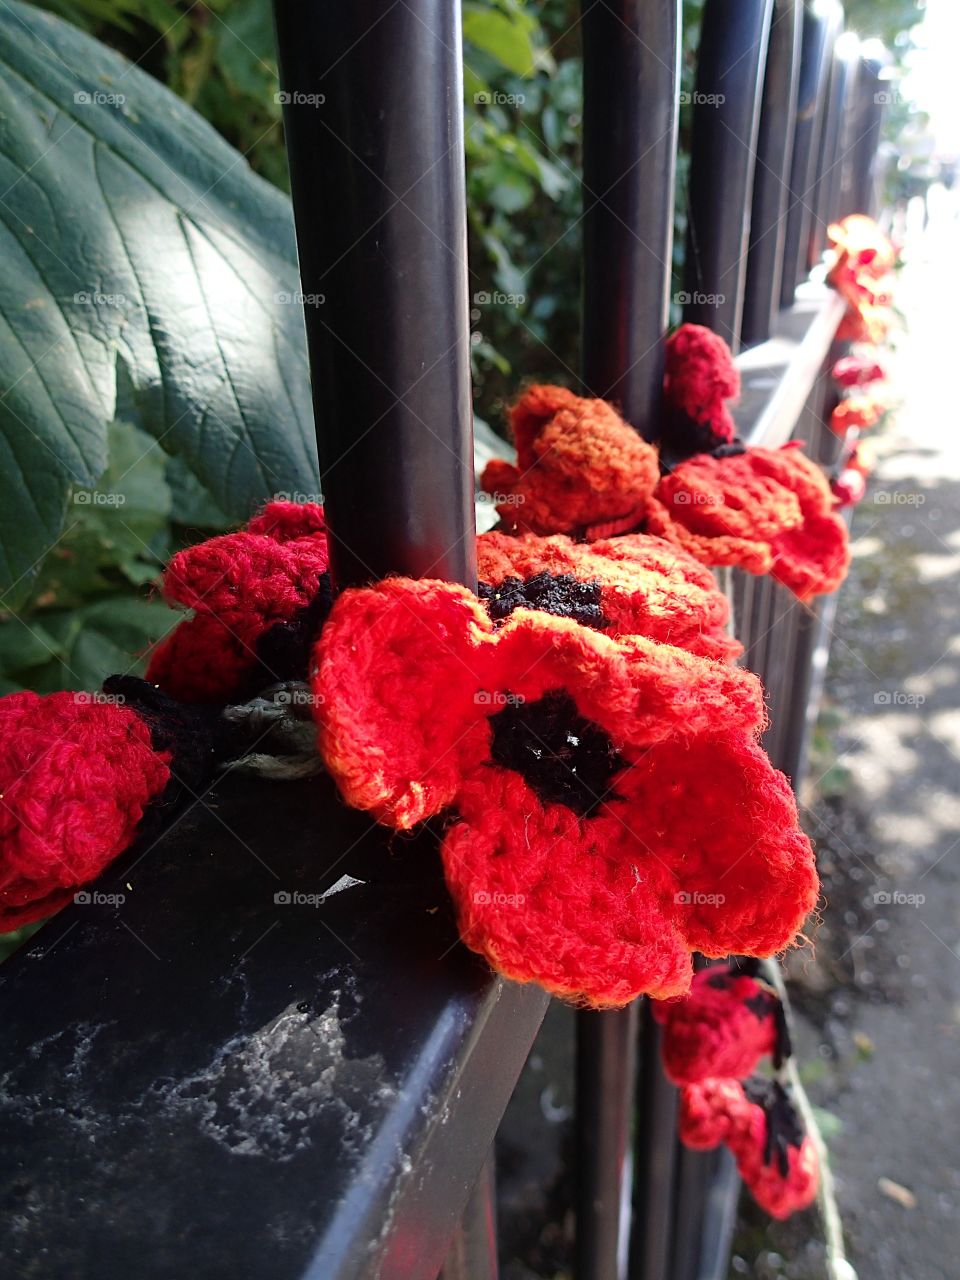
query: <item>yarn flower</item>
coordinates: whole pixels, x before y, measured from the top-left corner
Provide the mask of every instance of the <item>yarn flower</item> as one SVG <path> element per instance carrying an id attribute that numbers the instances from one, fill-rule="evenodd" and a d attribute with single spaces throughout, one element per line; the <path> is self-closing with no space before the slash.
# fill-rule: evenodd
<path id="1" fill-rule="evenodd" d="M 511 409 L 510 421 L 517 452 L 517 465 L 498 459 L 489 462 L 481 477 L 481 487 L 494 498 L 496 509 L 505 526 L 513 531 L 539 533 L 579 533 L 591 526 L 614 526 L 601 532 L 625 531 L 637 525 L 646 499 L 655 486 L 659 473 L 656 451 L 603 400 L 581 398 L 559 386 L 531 386 Z"/>
<path id="2" fill-rule="evenodd" d="M 692 978 L 691 952 L 772 954 L 790 943 L 816 898 L 817 882 L 810 845 L 798 826 L 795 802 L 785 777 L 774 770 L 756 741 L 764 717 L 761 686 L 750 673 L 633 635 L 613 638 L 567 617 L 522 607 L 497 624 L 472 592 L 447 583 L 390 579 L 371 588 L 345 591 L 335 604 L 316 648 L 314 682 L 321 754 L 347 803 L 400 830 L 451 809 L 440 852 L 463 940 L 502 974 L 599 1007 L 621 1005 L 644 991 L 662 997 L 685 993 Z"/>
<path id="3" fill-rule="evenodd" d="M 327 544 L 322 506 L 284 502 L 270 503 L 241 531 L 216 537 L 175 554 L 162 577 L 165 600 L 192 610 L 192 616 L 180 623 L 153 652 L 146 678 L 182 702 L 220 704 L 241 701 L 277 681 L 305 677 L 310 649 L 330 603 Z"/>
<path id="4" fill-rule="evenodd" d="M 213 727 L 195 709 L 179 708 L 158 691 L 131 677 L 108 680 L 103 694 L 62 692 L 44 696 L 31 692 L 11 693 L 0 701 L 0 933 L 49 916 L 71 900 L 79 887 L 90 881 L 131 844 L 149 817 L 171 811 L 185 794 L 194 794 L 210 766 Z"/>
<path id="5" fill-rule="evenodd" d="M 669 337 L 666 344 L 663 392 L 663 447 L 679 457 L 705 452 L 733 443 L 736 437 L 736 427 L 726 402 L 740 396 L 740 379 L 729 346 L 720 336 L 703 326 L 684 323 Z"/>
<path id="6" fill-rule="evenodd" d="M 819 1164 L 815 1146 L 807 1134 L 789 1094 L 778 1081 L 751 1079 L 744 1087 L 739 1081 L 720 1078 L 687 1085 L 681 1090 L 678 1132 L 681 1142 L 695 1150 L 711 1149 L 724 1142 L 732 1152 L 745 1185 L 763 1210 L 781 1221 L 814 1202 L 819 1184 Z"/>
<path id="7" fill-rule="evenodd" d="M 862 473 L 852 467 L 846 467 L 831 481 L 831 489 L 836 505 L 840 507 L 848 507 L 858 505 L 864 497 L 866 492 L 866 479 Z"/>
<path id="8" fill-rule="evenodd" d="M 803 600 L 836 589 L 844 579 L 850 560 L 847 526 L 833 513 L 830 487 L 821 470 L 793 443 L 776 450 L 757 447 L 733 456 L 698 455 L 681 463 L 662 479 L 648 508 L 646 530 L 671 540 L 703 562 L 716 565 L 736 565 L 755 574 L 769 573 Z"/>
<path id="9" fill-rule="evenodd" d="M 892 271 L 896 263 L 896 250 L 874 221 L 863 215 L 852 215 L 828 228 L 828 237 L 834 246 L 835 258 L 826 278 L 847 302 L 847 311 L 836 336 L 842 341 L 878 343 L 884 342 L 891 320 L 892 294 Z"/>
<path id="10" fill-rule="evenodd" d="M 861 394 L 848 396 L 840 400 L 832 412 L 829 424 L 831 432 L 844 439 L 851 430 L 863 431 L 875 426 L 881 419 L 886 411 L 886 407 L 882 401 L 872 394 Z"/>
<path id="11" fill-rule="evenodd" d="M 851 355 L 839 358 L 831 370 L 832 379 L 840 386 L 846 388 L 860 387 L 878 381 L 885 381 L 887 377 L 885 368 L 873 357 Z"/>
<path id="12" fill-rule="evenodd" d="M 534 608 L 559 616 L 566 616 L 612 635 L 635 634 L 680 647 L 699 656 L 730 660 L 742 653 L 742 646 L 727 630 L 731 607 L 709 570 L 681 550 L 659 538 L 636 534 L 579 545 L 563 535 L 541 538 L 534 535 L 510 536 L 494 532 L 481 535 L 477 540 L 480 593 L 493 620 L 500 621 L 519 607 Z"/>
<path id="13" fill-rule="evenodd" d="M 774 1056 L 776 1066 L 789 1054 L 789 1040 L 779 998 L 772 988 L 757 978 L 755 962 L 734 960 L 725 965 L 710 967 L 696 974 L 689 994 L 677 1000 L 651 1003 L 653 1016 L 662 1027 L 661 1054 L 665 1073 L 672 1082 L 682 1086 L 712 1077 L 747 1078 L 765 1056 Z"/>

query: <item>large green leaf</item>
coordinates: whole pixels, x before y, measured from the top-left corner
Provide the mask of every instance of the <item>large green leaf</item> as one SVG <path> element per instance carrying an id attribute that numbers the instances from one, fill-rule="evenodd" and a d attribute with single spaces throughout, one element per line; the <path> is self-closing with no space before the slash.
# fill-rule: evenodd
<path id="1" fill-rule="evenodd" d="M 94 489 L 107 465 L 107 426 L 117 418 L 134 422 L 188 468 L 222 509 L 239 520 L 275 491 L 318 488 L 301 309 L 285 300 L 297 294 L 296 252 L 289 201 L 265 182 L 190 108 L 129 62 L 62 21 L 12 0 L 0 7 L 0 468 L 5 494 L 0 509 L 0 605 L 8 608 L 24 599 L 37 564 L 60 537 L 70 490 Z"/>

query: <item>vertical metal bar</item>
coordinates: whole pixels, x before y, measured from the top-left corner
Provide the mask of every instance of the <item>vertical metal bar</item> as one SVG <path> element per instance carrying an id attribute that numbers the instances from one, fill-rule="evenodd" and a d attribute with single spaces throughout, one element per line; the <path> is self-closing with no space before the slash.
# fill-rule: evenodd
<path id="1" fill-rule="evenodd" d="M 826 157 L 817 191 L 815 204 L 817 228 L 815 251 L 817 261 L 827 247 L 827 229 L 837 216 L 845 157 L 845 146 L 849 131 L 850 104 L 857 80 L 858 58 L 851 55 L 851 38 L 842 34 L 835 46 L 833 73 L 831 83 L 831 117 Z"/>
<path id="2" fill-rule="evenodd" d="M 796 103 L 799 78 L 802 20 L 802 0 L 775 0 L 768 50 L 759 127 L 742 324 L 742 341 L 747 346 L 765 341 L 769 337 L 778 312 L 788 203 L 790 174 L 796 118 Z"/>
<path id="3" fill-rule="evenodd" d="M 674 1176 L 677 1156 L 676 1126 L 677 1090 L 667 1079 L 662 1069 L 660 1053 L 660 1029 L 651 1016 L 649 1003 L 644 1003 L 637 1099 L 638 1124 L 635 1157 L 634 1212 L 629 1273 L 631 1280 L 668 1280 L 671 1254 L 675 1200 Z"/>
<path id="4" fill-rule="evenodd" d="M 498 1280 L 495 1161 L 492 1150 L 471 1193 L 438 1280 Z"/>
<path id="5" fill-rule="evenodd" d="M 470 390 L 460 8 L 456 0 L 370 0 L 362 5 L 302 0 L 274 0 L 286 136 L 297 230 L 319 454 L 336 584 L 341 588 L 395 572 L 475 583 L 472 434 Z"/>
<path id="6" fill-rule="evenodd" d="M 747 212 L 751 207 L 760 110 L 773 0 L 707 0 L 703 14 L 696 84 L 691 152 L 689 226 L 685 275 L 685 319 L 715 329 L 736 351 L 739 347 L 750 223 Z"/>
<path id="7" fill-rule="evenodd" d="M 828 39 L 828 59 L 827 92 L 818 157 L 816 182 L 810 194 L 811 215 L 806 254 L 807 268 L 811 269 L 817 264 L 826 245 L 826 223 L 822 220 L 828 200 L 839 150 L 839 136 L 842 118 L 842 104 L 845 82 L 845 64 L 835 53 L 840 30 L 831 29 Z"/>
<path id="8" fill-rule="evenodd" d="M 805 256 L 811 215 L 810 188 L 815 183 L 826 85 L 828 36 L 834 19 L 832 5 L 826 0 L 820 0 L 815 4 L 808 1 L 804 9 L 796 126 L 791 170 L 790 201 L 787 217 L 781 292 L 781 306 L 786 308 L 793 304 L 796 287 L 805 274 Z"/>
<path id="9" fill-rule="evenodd" d="M 853 183 L 853 176 L 859 133 L 857 127 L 862 71 L 859 39 L 851 32 L 845 32 L 838 44 L 838 50 L 848 63 L 848 80 L 839 145 L 840 153 L 836 187 L 833 196 L 833 206 L 830 212 L 831 221 L 840 219 L 853 210 L 848 205 Z"/>
<path id="10" fill-rule="evenodd" d="M 581 26 L 584 64 L 583 377 L 590 394 L 616 401 L 629 421 L 644 434 L 651 430 L 657 418 L 663 373 L 663 338 L 668 322 L 673 226 L 679 67 L 679 6 L 677 0 L 584 0 Z"/>
<path id="11" fill-rule="evenodd" d="M 620 1011 L 581 1011 L 577 1016 L 576 1122 L 577 1126 L 576 1168 L 577 1184 L 575 1274 L 578 1280 L 612 1280 L 621 1274 L 620 1263 L 624 1248 L 621 1233 L 628 1149 L 632 1126 L 633 1089 L 636 1076 L 636 1048 L 639 1001 Z"/>
<path id="12" fill-rule="evenodd" d="M 857 87 L 857 108 L 852 156 L 852 180 L 850 193 L 845 193 L 846 201 L 845 213 L 865 213 L 873 215 L 876 211 L 877 197 L 875 178 L 877 157 L 884 109 L 889 97 L 889 87 L 880 75 L 885 64 L 882 58 L 870 56 L 861 59 Z"/>
<path id="13" fill-rule="evenodd" d="M 582 316 L 583 380 L 593 394 L 616 400 L 626 418 L 642 432 L 651 432 L 656 425 L 662 381 L 662 348 L 669 312 L 678 98 L 680 0 L 583 0 L 582 19 L 584 69 L 584 280 Z M 634 1099 L 638 1006 L 618 1011 L 582 1012 L 577 1015 L 577 1122 L 576 1280 L 612 1280 L 620 1274 L 627 1247 L 621 1230 L 630 1189 L 627 1174 Z"/>

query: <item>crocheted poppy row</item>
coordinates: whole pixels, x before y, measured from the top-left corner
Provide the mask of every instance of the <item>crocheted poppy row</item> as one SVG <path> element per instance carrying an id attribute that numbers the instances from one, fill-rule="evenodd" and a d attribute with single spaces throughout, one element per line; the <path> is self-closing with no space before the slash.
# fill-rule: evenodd
<path id="1" fill-rule="evenodd" d="M 787 1087 L 779 1080 L 753 1075 L 767 1058 L 779 1076 L 791 1052 L 785 1014 L 777 992 L 763 981 L 757 961 L 738 958 L 699 971 L 686 998 L 652 1004 L 654 1016 L 662 1028 L 661 1051 L 665 1075 L 680 1087 L 679 1137 L 691 1149 L 707 1149 L 725 1143 L 735 1155 L 742 1179 L 763 1209 L 781 1219 L 809 1205 L 816 1195 L 819 1179 L 817 1154 Z"/>
<path id="2" fill-rule="evenodd" d="M 716 335 L 701 326 L 683 325 L 667 340 L 661 449 L 643 440 L 606 401 L 579 397 L 559 386 L 530 387 L 512 408 L 510 418 L 518 462 L 490 461 L 481 478 L 481 486 L 492 495 L 502 523 L 509 531 L 542 534 L 564 533 L 588 541 L 637 530 L 662 537 L 708 566 L 734 565 L 754 574 L 770 574 L 804 599 L 837 589 L 849 564 L 846 525 L 833 512 L 833 497 L 824 474 L 794 443 L 780 449 L 746 448 L 738 441 L 727 401 L 739 393 L 739 378 L 728 346 Z"/>
<path id="3" fill-rule="evenodd" d="M 644 991 L 667 997 L 690 988 L 692 952 L 773 954 L 791 943 L 818 896 L 814 861 L 787 780 L 772 768 L 757 740 L 764 723 L 763 692 L 756 677 L 729 664 L 741 648 L 727 633 L 728 605 L 707 569 L 664 540 L 642 535 L 578 544 L 565 537 L 484 535 L 478 540 L 481 592 L 445 583 L 394 579 L 329 600 L 326 537 L 320 508 L 273 503 L 243 531 L 211 540 L 176 555 L 163 578 L 166 597 L 193 610 L 154 653 L 146 682 L 107 683 L 108 701 L 21 693 L 1 699 L 0 928 L 47 915 L 127 847 L 146 821 L 168 812 L 178 785 L 197 795 L 205 775 L 238 748 L 222 734 L 216 709 L 279 681 L 311 679 L 320 755 L 347 802 L 402 830 L 441 812 L 446 820 L 440 853 L 464 940 L 504 974 L 598 1006 L 621 1004 Z"/>

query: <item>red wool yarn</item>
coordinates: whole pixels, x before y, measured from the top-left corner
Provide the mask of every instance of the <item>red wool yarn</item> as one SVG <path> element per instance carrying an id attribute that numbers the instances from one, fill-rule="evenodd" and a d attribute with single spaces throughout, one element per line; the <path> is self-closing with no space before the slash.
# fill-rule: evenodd
<path id="1" fill-rule="evenodd" d="M 78 887 L 93 879 L 129 845 L 148 805 L 164 791 L 170 777 L 171 753 L 155 751 L 147 724 L 128 706 L 97 700 L 99 695 L 57 693 L 42 697 L 29 691 L 0 697 L 0 933 L 49 916 L 72 899 Z"/>
<path id="2" fill-rule="evenodd" d="M 543 538 L 532 535 L 510 536 L 492 531 L 477 538 L 478 570 L 481 583 L 495 594 L 506 583 L 515 589 L 535 577 L 571 578 L 580 583 L 597 585 L 597 619 L 590 624 L 612 635 L 635 634 L 685 649 L 700 656 L 733 661 L 742 651 L 742 645 L 727 631 L 731 606 L 708 569 L 666 540 L 639 534 L 579 544 L 563 535 Z"/>
<path id="3" fill-rule="evenodd" d="M 832 413 L 829 425 L 832 432 L 844 439 L 850 430 L 854 429 L 859 431 L 866 430 L 876 425 L 884 415 L 885 408 L 882 402 L 873 395 L 862 394 L 845 397 L 837 404 Z"/>
<path id="4" fill-rule="evenodd" d="M 736 965 L 719 965 L 696 973 L 689 995 L 677 1000 L 651 1003 L 653 1017 L 662 1026 L 661 1053 L 665 1073 L 672 1082 L 679 1085 L 693 1083 L 712 1077 L 743 1079 L 753 1073 L 762 1058 L 774 1055 L 783 1036 L 779 1001 L 774 990 L 750 974 L 741 972 Z"/>
<path id="5" fill-rule="evenodd" d="M 707 452 L 718 446 L 732 442 L 736 435 L 736 426 L 726 402 L 740 396 L 740 379 L 729 346 L 721 337 L 705 327 L 692 324 L 682 324 L 667 340 L 665 353 L 664 396 L 664 439 L 680 454 Z"/>
<path id="6" fill-rule="evenodd" d="M 836 589 L 844 579 L 850 560 L 847 526 L 832 511 L 832 493 L 823 472 L 792 443 L 774 451 L 759 447 L 731 456 L 698 455 L 681 463 L 662 479 L 648 513 L 646 528 L 676 543 L 707 564 L 736 565 L 752 573 L 770 573 L 803 600 Z"/>
<path id="7" fill-rule="evenodd" d="M 831 375 L 834 381 L 840 386 L 846 388 L 860 387 L 878 381 L 885 381 L 887 377 L 885 368 L 872 356 L 849 355 L 838 359 L 832 368 Z"/>
<path id="8" fill-rule="evenodd" d="M 317 625 L 310 616 L 322 602 L 323 580 L 330 564 L 321 506 L 276 501 L 251 520 L 245 531 L 219 536 L 175 554 L 163 575 L 163 593 L 168 602 L 192 610 L 192 616 L 178 625 L 153 653 L 146 678 L 183 703 L 221 703 L 250 696 L 255 690 L 284 679 L 305 677 L 309 644 Z"/>
<path id="9" fill-rule="evenodd" d="M 464 941 L 504 975 L 596 1007 L 621 1005 L 644 991 L 665 998 L 690 989 L 692 952 L 771 954 L 790 944 L 816 899 L 817 881 L 810 844 L 799 828 L 795 802 L 785 777 L 773 769 L 756 740 L 764 718 L 761 686 L 750 673 L 633 635 L 614 638 L 567 618 L 520 606 L 497 626 L 473 594 L 449 583 L 390 579 L 371 588 L 345 591 L 335 604 L 316 648 L 314 681 L 321 755 L 348 803 L 401 830 L 453 807 L 440 852 Z"/>
<path id="10" fill-rule="evenodd" d="M 712 1149 L 724 1142 L 735 1156 L 740 1177 L 761 1208 L 775 1218 L 782 1220 L 813 1203 L 819 1186 L 819 1165 L 815 1145 L 804 1131 L 795 1107 L 783 1087 L 772 1081 L 749 1081 L 746 1089 L 736 1080 L 719 1078 L 688 1085 L 681 1090 L 678 1129 L 679 1140 L 694 1150 Z"/>
<path id="11" fill-rule="evenodd" d="M 488 463 L 481 478 L 481 487 L 494 497 L 496 509 L 505 527 L 515 532 L 552 533 L 579 533 L 589 525 L 627 520 L 627 528 L 637 524 L 645 502 L 658 480 L 657 452 L 603 400 L 582 398 L 559 386 L 531 386 L 511 410 L 510 421 L 518 457 L 516 466 L 498 458 Z"/>

